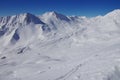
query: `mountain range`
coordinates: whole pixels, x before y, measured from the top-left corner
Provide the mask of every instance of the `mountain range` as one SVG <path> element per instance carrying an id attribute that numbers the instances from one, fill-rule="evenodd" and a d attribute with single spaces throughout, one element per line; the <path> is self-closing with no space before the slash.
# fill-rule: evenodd
<path id="1" fill-rule="evenodd" d="M 84 16 L 68 16 L 52 11 L 54 12 L 47 12 L 42 15 L 34 15 L 30 13 L 25 13 L 17 15 L 2 17 L 0 17 L 0 72 L 0 80 L 119 80 L 120 76 L 119 68 L 120 58 L 120 41 L 119 43 L 120 37 L 120 9 L 117 9 L 103 16 L 98 16 L 90 18 L 88 18 Z"/>

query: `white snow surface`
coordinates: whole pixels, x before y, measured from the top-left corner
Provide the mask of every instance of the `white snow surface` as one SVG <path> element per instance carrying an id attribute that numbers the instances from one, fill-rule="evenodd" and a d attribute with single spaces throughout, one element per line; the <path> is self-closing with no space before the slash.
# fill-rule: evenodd
<path id="1" fill-rule="evenodd" d="M 48 12 L 42 15 L 38 16 L 28 13 L 17 15 L 4 17 L 0 17 L 0 80 L 120 80 L 120 9 L 117 9 L 103 16 L 99 16 L 91 18 L 76 16 L 66 16 L 56 12 Z"/>

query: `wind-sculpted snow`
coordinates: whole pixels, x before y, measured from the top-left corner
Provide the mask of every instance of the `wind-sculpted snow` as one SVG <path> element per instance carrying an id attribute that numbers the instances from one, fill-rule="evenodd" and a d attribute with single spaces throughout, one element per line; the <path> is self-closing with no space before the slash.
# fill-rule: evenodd
<path id="1" fill-rule="evenodd" d="M 119 66 L 120 62 L 120 10 L 118 9 L 117 9 L 103 16 L 99 16 L 91 18 L 84 17 L 78 16 L 66 16 L 62 14 L 55 12 L 48 12 L 44 14 L 39 16 L 28 13 L 21 14 L 12 16 L 2 17 L 0 19 L 0 80 L 55 80 L 119 80 L 120 72 L 119 67 L 116 68 L 115 66 Z"/>

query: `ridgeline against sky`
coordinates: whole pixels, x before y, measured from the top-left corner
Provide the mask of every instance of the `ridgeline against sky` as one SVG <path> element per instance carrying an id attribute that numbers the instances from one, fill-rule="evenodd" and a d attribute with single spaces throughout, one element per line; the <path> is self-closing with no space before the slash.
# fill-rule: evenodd
<path id="1" fill-rule="evenodd" d="M 0 3 L 0 16 L 4 16 L 17 14 L 24 13 L 28 12 L 31 13 L 38 15 L 44 13 L 44 12 L 53 11 L 59 12 L 66 15 L 75 15 L 86 16 L 90 17 L 92 16 L 103 15 L 115 9 L 120 9 L 120 0 L 1 0 Z"/>

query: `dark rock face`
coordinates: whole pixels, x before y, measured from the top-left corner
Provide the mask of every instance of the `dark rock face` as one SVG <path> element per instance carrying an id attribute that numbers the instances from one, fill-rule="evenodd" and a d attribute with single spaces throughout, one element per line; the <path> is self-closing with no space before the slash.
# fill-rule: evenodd
<path id="1" fill-rule="evenodd" d="M 53 16 L 54 16 L 58 19 L 63 20 L 69 22 L 71 20 L 69 18 L 62 14 L 58 13 L 54 11 L 53 13 L 52 11 Z"/>
<path id="2" fill-rule="evenodd" d="M 26 13 L 26 16 L 24 20 L 27 24 L 33 23 L 36 24 L 44 24 L 39 18 L 29 13 Z"/>
<path id="3" fill-rule="evenodd" d="M 6 59 L 6 56 L 2 56 L 4 57 L 1 57 L 1 59 Z"/>
<path id="4" fill-rule="evenodd" d="M 4 35 L 8 30 L 8 28 L 7 28 L 3 25 L 0 30 L 0 37 Z"/>
<path id="5" fill-rule="evenodd" d="M 51 31 L 51 30 L 47 25 L 43 25 L 42 28 L 43 31 L 47 32 Z"/>
<path id="6" fill-rule="evenodd" d="M 20 39 L 20 37 L 18 33 L 18 30 L 16 30 L 11 40 L 12 43 L 14 43 Z"/>

